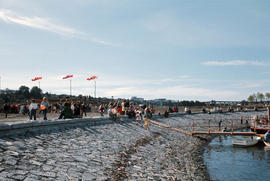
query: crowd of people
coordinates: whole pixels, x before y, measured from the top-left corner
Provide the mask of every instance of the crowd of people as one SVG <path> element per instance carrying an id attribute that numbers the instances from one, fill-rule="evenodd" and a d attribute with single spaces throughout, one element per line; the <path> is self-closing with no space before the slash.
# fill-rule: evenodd
<path id="1" fill-rule="evenodd" d="M 104 114 L 108 114 L 111 119 L 115 120 L 120 119 L 121 115 L 125 115 L 129 118 L 133 118 L 140 122 L 142 121 L 144 117 L 148 118 L 152 118 L 152 116 L 155 112 L 154 106 L 147 106 L 144 104 L 137 104 L 133 102 L 128 99 L 118 99 L 116 100 L 112 99 L 109 103 L 95 102 L 91 103 L 89 102 L 85 102 L 79 99 L 77 100 L 71 99 L 67 97 L 61 100 L 51 100 L 51 105 L 45 96 L 42 100 L 32 100 L 22 104 L 12 104 L 14 105 L 5 104 L 2 109 L 5 114 L 5 118 L 10 113 L 17 113 L 25 115 L 29 115 L 29 120 L 40 118 L 42 115 L 44 120 L 48 119 L 47 118 L 47 113 L 54 113 L 59 114 L 58 119 L 78 118 L 87 117 L 87 113 L 92 112 L 100 113 L 100 116 L 104 116 Z M 168 117 L 170 113 L 180 112 L 177 106 L 174 107 L 169 107 L 161 112 L 157 110 L 157 114 L 160 116 Z M 220 107 L 207 108 L 203 107 L 202 112 L 205 113 L 222 113 L 224 108 Z M 191 110 L 188 106 L 184 108 L 184 113 L 191 114 Z M 237 111 L 246 111 L 246 108 L 241 108 L 241 109 L 237 107 Z M 230 106 L 227 111 L 232 112 L 235 110 Z"/>
<path id="2" fill-rule="evenodd" d="M 41 100 L 37 100 L 33 99 L 21 105 L 17 104 L 15 111 L 11 112 L 11 107 L 9 104 L 5 104 L 3 108 L 4 113 L 6 118 L 9 113 L 17 113 L 25 115 L 29 115 L 30 120 L 34 119 L 35 120 L 38 118 L 43 117 L 44 120 L 47 120 L 47 113 L 54 113 L 59 114 L 58 119 L 67 119 L 87 117 L 87 113 L 91 112 L 95 112 L 100 113 L 100 116 L 104 116 L 104 114 L 108 114 L 111 119 L 115 120 L 120 119 L 121 115 L 125 115 L 129 118 L 135 118 L 138 122 L 142 121 L 144 117 L 151 118 L 155 111 L 153 107 L 154 106 L 148 107 L 144 104 L 136 104 L 132 102 L 128 99 L 124 99 L 112 100 L 111 102 L 107 103 L 94 104 L 86 103 L 82 101 L 78 100 L 73 100 L 67 97 L 63 100 L 57 101 L 50 104 L 46 97 Z M 169 112 L 173 112 L 177 111 L 170 108 L 164 112 L 164 116 L 168 117 Z"/>
<path id="3" fill-rule="evenodd" d="M 119 99 L 116 101 L 112 101 L 108 104 L 108 108 L 107 110 L 109 117 L 110 117 L 114 120 L 119 119 L 121 115 L 127 115 L 129 119 L 130 118 L 134 118 L 139 122 L 145 117 L 150 119 L 155 112 L 155 111 L 152 105 L 152 107 L 147 107 L 146 105 L 142 104 L 138 105 L 131 102 L 127 99 L 128 100 L 123 99 Z"/>
<path id="4" fill-rule="evenodd" d="M 54 101 L 51 105 L 45 96 L 42 100 L 37 100 L 33 99 L 22 104 L 16 104 L 12 105 L 8 104 L 4 104 L 2 111 L 5 115 L 6 119 L 8 116 L 8 114 L 12 113 L 25 115 L 29 115 L 30 120 L 32 119 L 36 120 L 38 118 L 42 115 L 44 120 L 47 120 L 47 113 L 59 113 L 59 119 L 74 118 L 78 117 L 79 118 L 83 116 L 87 116 L 85 111 L 91 111 L 91 105 L 89 104 L 85 104 L 84 102 L 80 101 L 69 100 L 68 96 L 65 100 L 61 100 L 56 102 Z"/>

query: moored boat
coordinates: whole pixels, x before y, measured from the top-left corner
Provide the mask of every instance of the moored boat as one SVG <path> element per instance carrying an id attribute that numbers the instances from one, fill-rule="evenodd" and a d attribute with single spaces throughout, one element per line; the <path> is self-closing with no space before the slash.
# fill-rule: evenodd
<path id="1" fill-rule="evenodd" d="M 255 132 L 259 134 L 265 134 L 269 129 L 270 131 L 270 125 L 259 125 L 255 127 L 254 126 L 250 127 L 251 131 Z"/>
<path id="2" fill-rule="evenodd" d="M 268 147 L 270 147 L 270 142 L 265 142 L 267 141 L 263 140 L 264 144 Z"/>
<path id="3" fill-rule="evenodd" d="M 245 138 L 233 138 L 232 140 L 232 144 L 236 146 L 242 146 L 244 147 L 249 146 L 253 146 L 257 144 L 261 139 L 261 137 L 255 136 L 251 136 L 253 137 Z"/>

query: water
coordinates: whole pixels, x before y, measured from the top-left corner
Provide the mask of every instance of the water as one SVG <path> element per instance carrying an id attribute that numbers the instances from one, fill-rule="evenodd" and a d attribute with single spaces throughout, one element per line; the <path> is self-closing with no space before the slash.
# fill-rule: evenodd
<path id="1" fill-rule="evenodd" d="M 232 146 L 232 138 L 229 136 L 219 136 L 212 140 L 210 144 L 206 148 L 204 155 L 204 160 L 210 174 L 211 180 L 226 181 L 242 181 L 250 180 L 263 181 L 270 180 L 270 148 L 265 147 L 262 142 L 252 147 L 238 147 Z"/>

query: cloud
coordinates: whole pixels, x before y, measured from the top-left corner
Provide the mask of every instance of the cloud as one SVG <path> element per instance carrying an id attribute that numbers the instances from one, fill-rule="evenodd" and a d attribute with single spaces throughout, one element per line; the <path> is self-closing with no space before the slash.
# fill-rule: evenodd
<path id="1" fill-rule="evenodd" d="M 262 72 L 259 74 L 265 74 L 263 75 L 267 74 L 270 74 L 270 72 Z"/>
<path id="2" fill-rule="evenodd" d="M 229 61 L 210 61 L 202 62 L 201 64 L 209 66 L 240 66 L 247 65 L 260 66 L 264 66 L 269 65 L 264 62 L 258 61 L 253 61 L 237 60 L 233 60 Z"/>
<path id="3" fill-rule="evenodd" d="M 124 97 L 129 98 L 133 96 L 143 97 L 147 99 L 152 99 L 163 98 L 163 97 L 171 99 L 180 100 L 184 99 L 211 100 L 213 99 L 218 100 L 230 100 L 231 97 L 235 97 L 238 93 L 234 91 L 219 90 L 215 90 L 206 88 L 202 88 L 188 87 L 182 86 L 164 87 L 154 88 L 156 89 L 149 87 L 143 87 L 143 88 L 133 86 L 135 87 L 121 87 L 112 89 L 108 89 L 104 90 L 103 88 L 102 94 L 108 97 L 112 96 L 117 97 Z M 155 92 L 154 94 L 152 93 Z"/>
<path id="4" fill-rule="evenodd" d="M 0 11 L 0 18 L 4 21 L 8 23 L 14 23 L 30 27 L 48 31 L 51 32 L 61 35 L 66 36 L 73 36 L 77 34 L 81 34 L 81 32 L 80 32 L 75 29 L 57 24 L 52 23 L 49 19 L 38 17 L 27 17 L 21 16 L 17 14 L 12 11 L 8 10 L 4 10 Z"/>
<path id="5" fill-rule="evenodd" d="M 67 26 L 61 25 L 57 23 L 53 23 L 50 19 L 46 18 L 38 17 L 28 17 L 22 16 L 10 10 L 0 10 L 0 19 L 7 23 L 13 23 L 29 27 L 46 31 L 53 33 L 55 33 L 59 35 L 71 38 L 76 38 L 89 41 L 92 42 L 105 45 L 113 45 L 113 44 L 95 37 L 90 37 L 85 33 L 73 28 Z"/>
<path id="6" fill-rule="evenodd" d="M 242 100 L 249 96 L 242 93 L 236 88 L 232 89 L 227 87 L 223 88 L 218 87 L 216 88 L 209 87 L 206 85 L 194 85 L 194 81 L 190 82 L 189 78 L 187 82 L 175 82 L 169 76 L 166 80 L 172 80 L 173 82 L 166 84 L 155 84 L 161 80 L 155 79 L 142 79 L 133 77 L 122 77 L 117 75 L 105 74 L 100 72 L 94 74 L 100 77 L 96 80 L 97 97 L 109 97 L 113 96 L 116 98 L 120 97 L 125 98 L 129 98 L 133 96 L 142 97 L 146 99 L 151 99 L 164 98 L 176 100 L 193 100 L 208 101 L 213 99 L 216 100 Z M 44 92 L 48 92 L 60 94 L 69 94 L 70 89 L 69 88 L 70 84 L 69 80 L 63 80 L 62 77 L 68 74 L 64 72 L 50 73 L 36 71 L 34 72 L 27 72 L 23 73 L 15 72 L 7 72 L 2 75 L 2 87 L 16 89 L 21 85 L 25 85 L 29 87 L 38 86 L 38 82 L 32 82 L 31 79 L 36 76 L 42 76 L 41 84 L 41 88 Z M 94 95 L 94 82 L 85 80 L 90 75 L 86 72 L 74 72 L 74 77 L 72 80 L 72 95 Z M 242 88 L 247 85 L 241 85 Z M 194 80 L 196 84 L 198 80 Z M 233 86 L 237 86 L 236 82 Z"/>
<path id="7" fill-rule="evenodd" d="M 243 89 L 257 88 L 261 88 L 265 86 L 264 85 L 267 83 L 264 81 L 244 81 L 236 83 L 231 86 L 232 88 Z"/>

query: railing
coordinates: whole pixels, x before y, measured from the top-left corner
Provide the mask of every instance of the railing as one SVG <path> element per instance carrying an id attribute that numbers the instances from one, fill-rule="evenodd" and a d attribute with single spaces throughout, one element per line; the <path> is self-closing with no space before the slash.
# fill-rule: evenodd
<path id="1" fill-rule="evenodd" d="M 179 126 L 182 128 L 187 128 L 191 130 L 192 131 L 188 131 L 183 129 L 178 128 L 174 128 L 166 124 L 162 123 L 149 119 L 144 119 L 145 121 L 145 125 L 147 125 L 147 130 L 148 128 L 150 123 L 178 132 L 186 135 L 193 136 L 201 134 L 205 134 L 209 135 L 213 134 L 228 135 L 240 135 L 251 136 L 256 135 L 256 132 L 235 132 L 236 127 L 237 128 L 234 123 L 236 119 L 226 119 L 220 120 L 219 124 L 220 125 L 216 126 L 211 125 L 211 120 L 209 119 L 200 119 L 200 121 L 203 120 L 205 121 L 206 120 L 208 121 L 208 125 L 195 125 L 195 120 L 192 120 L 192 122 L 190 125 L 184 126 Z M 230 121 L 231 123 L 231 127 L 228 131 L 227 129 L 222 131 L 221 130 L 221 122 L 225 122 L 226 121 Z M 247 119 L 246 117 L 246 126 L 249 121 L 251 121 L 251 119 L 249 118 Z M 241 124 L 243 124 L 243 117 L 240 118 Z M 214 128 L 218 128 L 218 130 L 216 129 L 212 129 Z"/>

